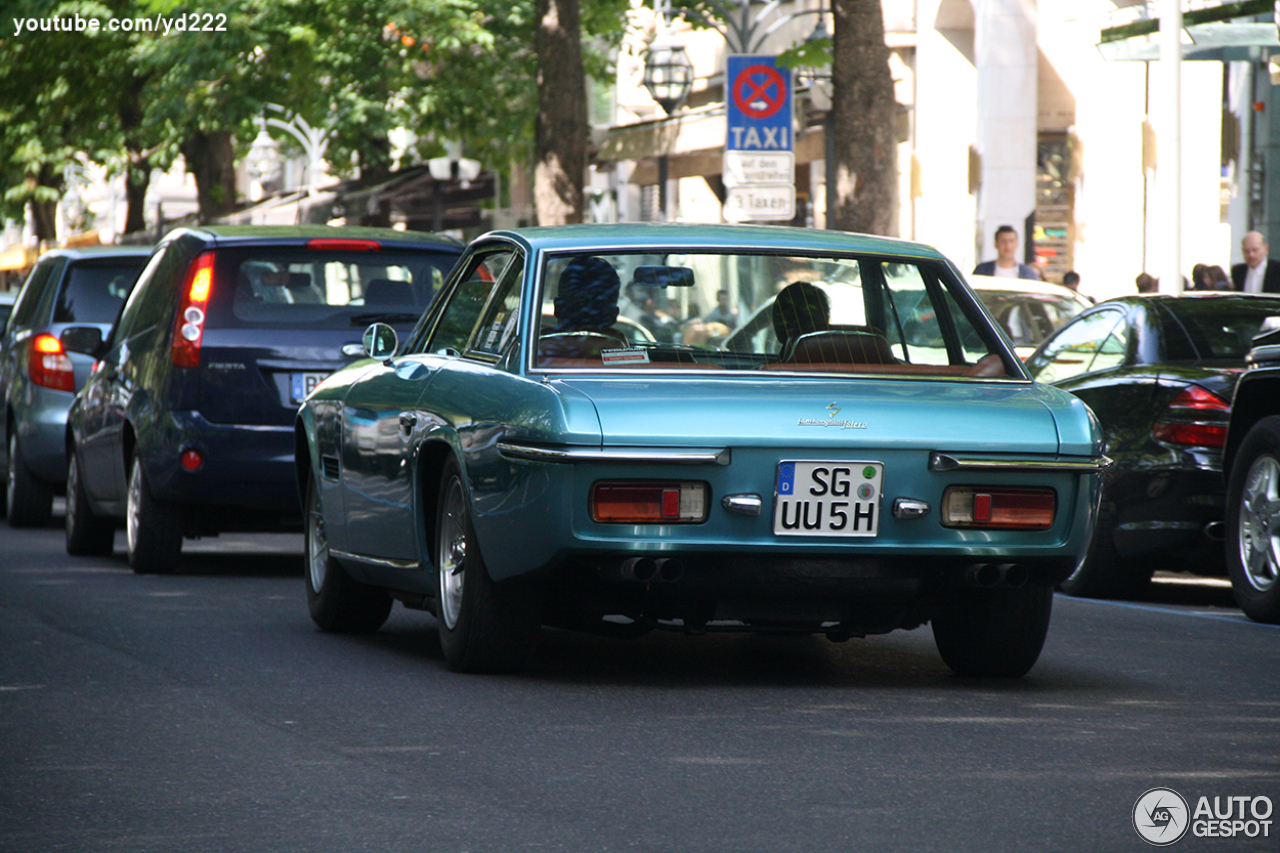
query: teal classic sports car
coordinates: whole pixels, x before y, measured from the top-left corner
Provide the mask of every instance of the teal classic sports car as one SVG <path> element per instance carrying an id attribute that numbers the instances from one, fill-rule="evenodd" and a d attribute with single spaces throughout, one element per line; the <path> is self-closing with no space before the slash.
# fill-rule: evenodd
<path id="1" fill-rule="evenodd" d="M 473 242 L 435 302 L 404 341 L 380 323 L 364 333 L 369 357 L 331 375 L 304 401 L 296 423 L 297 471 L 307 522 L 307 595 L 314 622 L 327 631 L 377 631 L 395 601 L 435 614 L 446 663 L 459 671 L 511 671 L 527 663 L 542 625 L 635 636 L 651 630 L 822 633 L 834 641 L 931 624 L 942 659 L 960 675 L 1022 676 L 1040 655 L 1050 619 L 1053 586 L 1072 573 L 1092 534 L 1103 465 L 1098 425 L 1077 398 L 1031 380 L 1010 343 L 946 257 L 919 244 L 833 232 L 770 227 L 633 224 L 574 226 L 491 233 Z M 730 328 L 768 303 L 771 323 L 754 330 Z"/>

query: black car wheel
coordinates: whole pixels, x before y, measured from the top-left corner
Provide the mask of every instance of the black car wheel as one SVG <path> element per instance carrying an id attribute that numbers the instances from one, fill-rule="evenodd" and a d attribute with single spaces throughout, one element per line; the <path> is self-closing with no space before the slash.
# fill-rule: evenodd
<path id="1" fill-rule="evenodd" d="M 11 527 L 43 527 L 49 524 L 52 512 L 53 490 L 51 486 L 33 475 L 26 463 L 15 431 L 10 431 L 8 445 L 8 465 L 6 485 L 6 504 L 7 520 Z"/>
<path id="2" fill-rule="evenodd" d="M 1226 513 L 1226 551 L 1228 570 L 1235 598 L 1242 611 L 1257 622 L 1280 623 L 1280 416 L 1271 416 L 1259 421 L 1247 434 L 1239 449 L 1229 477 Z"/>
<path id="3" fill-rule="evenodd" d="M 941 606 L 932 621 L 935 643 L 944 661 L 958 676 L 1020 677 L 1026 674 L 1038 659 L 1046 637 L 1051 615 L 1053 591 L 1047 586 L 1028 585 L 1020 588 L 961 588 L 953 591 Z"/>
<path id="4" fill-rule="evenodd" d="M 69 450 L 68 457 L 67 492 L 65 524 L 67 553 L 76 556 L 106 556 L 112 554 L 114 548 L 115 526 L 111 520 L 94 515 L 88 503 L 79 473 L 79 466 L 74 450 Z"/>
<path id="5" fill-rule="evenodd" d="M 457 461 L 451 457 L 445 464 L 439 498 L 434 541 L 439 584 L 436 613 L 442 648 L 449 669 L 462 672 L 509 672 L 521 670 L 531 657 L 540 627 L 541 599 L 534 584 L 512 582 L 494 583 L 485 565 L 470 518 L 469 506 Z"/>
<path id="6" fill-rule="evenodd" d="M 1147 565 L 1122 557 L 1116 549 L 1113 536 L 1114 514 L 1104 502 L 1091 540 L 1084 556 L 1072 574 L 1060 584 L 1061 591 L 1076 597 L 1099 598 L 1130 598 L 1140 596 L 1151 584 L 1151 570 Z"/>
<path id="7" fill-rule="evenodd" d="M 356 582 L 330 553 L 323 515 L 320 493 L 315 481 L 310 479 L 306 494 L 306 583 L 308 605 L 313 621 L 325 632 L 370 633 L 378 630 L 388 618 L 393 602 L 387 591 Z"/>
<path id="8" fill-rule="evenodd" d="M 136 573 L 170 574 L 176 571 L 182 547 L 182 520 L 180 511 L 175 507 L 156 500 L 153 496 L 139 456 L 135 451 L 130 468 L 127 493 L 126 526 L 129 563 Z"/>

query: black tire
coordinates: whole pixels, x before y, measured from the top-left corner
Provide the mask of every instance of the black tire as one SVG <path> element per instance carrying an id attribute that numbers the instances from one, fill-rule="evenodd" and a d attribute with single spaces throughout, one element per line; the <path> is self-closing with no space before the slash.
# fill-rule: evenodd
<path id="1" fill-rule="evenodd" d="M 31 527 L 44 527 L 49 524 L 52 516 L 53 490 L 52 486 L 36 477 L 30 470 L 25 462 L 15 429 L 11 429 L 8 442 L 8 466 L 6 482 L 6 514 L 9 525 L 14 528 Z"/>
<path id="2" fill-rule="evenodd" d="M 126 532 L 129 562 L 135 573 L 171 574 L 177 570 L 183 540 L 181 511 L 176 507 L 156 500 L 153 495 L 139 456 L 135 450 L 130 467 L 127 491 Z"/>
<path id="3" fill-rule="evenodd" d="M 442 649 L 449 669 L 459 672 L 515 672 L 524 669 L 532 655 L 541 625 L 541 598 L 538 587 L 531 583 L 510 581 L 495 583 L 490 576 L 472 525 L 468 498 L 457 461 L 451 457 L 446 461 L 442 474 L 434 538 L 435 565 L 439 575 L 439 590 L 436 606 L 436 614 Z"/>
<path id="4" fill-rule="evenodd" d="M 1046 637 L 1052 609 L 1053 590 L 1048 586 L 1028 585 L 1020 588 L 962 588 L 952 591 L 932 620 L 935 643 L 944 661 L 957 675 L 968 676 L 1017 678 L 1026 674 L 1038 659 Z"/>
<path id="5" fill-rule="evenodd" d="M 1098 598 L 1140 598 L 1151 586 L 1151 564 L 1126 559 L 1119 554 L 1114 543 L 1114 513 L 1105 500 L 1085 555 L 1073 573 L 1058 586 L 1062 591 L 1075 597 Z"/>
<path id="6" fill-rule="evenodd" d="M 1271 624 L 1280 623 L 1280 416 L 1271 416 L 1261 420 L 1250 429 L 1240 446 L 1229 476 L 1225 517 L 1226 527 L 1226 561 L 1235 599 L 1242 611 L 1253 620 Z"/>
<path id="7" fill-rule="evenodd" d="M 330 553 L 325 527 L 319 490 L 312 478 L 308 483 L 306 494 L 306 588 L 308 605 L 312 619 L 322 631 L 340 633 L 371 633 L 377 631 L 388 618 L 393 602 L 389 594 L 384 590 L 355 581 Z"/>
<path id="8" fill-rule="evenodd" d="M 69 449 L 65 524 L 67 553 L 74 556 L 110 556 L 114 551 L 115 526 L 113 520 L 95 515 L 89 505 L 79 473 L 79 464 L 73 449 Z"/>

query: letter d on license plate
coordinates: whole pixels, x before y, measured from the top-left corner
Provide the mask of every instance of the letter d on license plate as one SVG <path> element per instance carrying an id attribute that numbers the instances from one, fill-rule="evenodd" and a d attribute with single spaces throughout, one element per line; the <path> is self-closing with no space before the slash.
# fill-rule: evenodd
<path id="1" fill-rule="evenodd" d="M 778 464 L 773 525 L 775 535 L 855 537 L 873 537 L 877 535 L 881 505 L 881 489 L 883 478 L 883 463 L 867 461 L 783 461 Z"/>

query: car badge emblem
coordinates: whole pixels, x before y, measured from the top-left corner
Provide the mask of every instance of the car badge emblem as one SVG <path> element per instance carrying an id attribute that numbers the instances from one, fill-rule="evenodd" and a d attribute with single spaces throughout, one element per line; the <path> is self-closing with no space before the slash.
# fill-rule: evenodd
<path id="1" fill-rule="evenodd" d="M 811 418 L 798 418 L 798 426 L 809 426 L 836 427 L 842 429 L 866 429 L 868 425 L 864 422 L 836 418 L 843 408 L 837 402 L 832 402 L 826 408 L 829 414 L 826 420 Z"/>
<path id="2" fill-rule="evenodd" d="M 839 412 L 840 412 L 840 408 L 837 403 L 833 402 L 826 407 L 830 413 L 829 417 L 834 419 Z"/>

